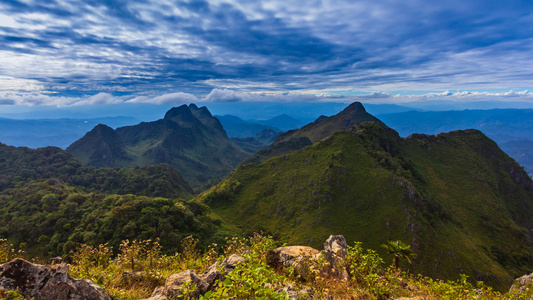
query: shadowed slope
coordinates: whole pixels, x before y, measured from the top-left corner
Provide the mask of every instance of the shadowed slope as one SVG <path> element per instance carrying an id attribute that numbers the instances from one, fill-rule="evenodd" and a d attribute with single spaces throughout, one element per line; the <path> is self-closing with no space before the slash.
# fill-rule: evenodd
<path id="1" fill-rule="evenodd" d="M 192 186 L 198 187 L 223 176 L 233 169 L 238 163 L 249 155 L 231 142 L 228 138 L 218 119 L 214 118 L 205 107 L 198 108 L 195 104 L 189 106 L 184 105 L 170 109 L 163 119 L 152 122 L 144 122 L 137 125 L 118 128 L 113 132 L 108 132 L 109 139 L 97 134 L 99 127 L 95 129 L 69 147 L 68 151 L 81 159 L 85 164 L 99 167 L 108 166 L 112 163 L 117 166 L 125 167 L 140 166 L 162 163 L 166 163 L 177 169 Z M 107 148 L 112 150 L 106 152 Z"/>

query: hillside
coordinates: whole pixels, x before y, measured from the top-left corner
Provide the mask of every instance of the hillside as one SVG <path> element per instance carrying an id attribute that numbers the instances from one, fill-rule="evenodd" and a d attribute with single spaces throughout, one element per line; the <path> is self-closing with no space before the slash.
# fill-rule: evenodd
<path id="1" fill-rule="evenodd" d="M 295 152 L 271 158 L 262 163 L 242 164 L 228 179 L 203 194 L 195 200 L 213 207 L 213 211 L 237 229 L 248 232 L 264 230 L 295 244 L 316 246 L 332 232 L 344 235 L 349 243 L 362 240 L 369 248 L 376 249 L 389 240 L 404 240 L 419 254 L 410 269 L 436 278 L 457 279 L 461 272 L 476 280 L 482 280 L 502 290 L 509 287 L 512 279 L 533 270 L 533 246 L 529 232 L 533 227 L 533 183 L 522 168 L 497 147 L 495 143 L 476 130 L 457 131 L 435 136 L 418 135 L 403 139 L 393 130 L 378 123 L 362 123 L 347 131 L 342 131 Z M 294 132 L 293 136 L 320 138 L 323 131 L 315 132 L 309 128 L 303 132 Z M 329 123 L 339 124 L 339 118 L 331 117 Z M 312 127 L 323 129 L 319 122 Z"/>
<path id="2" fill-rule="evenodd" d="M 180 240 L 192 234 L 203 238 L 206 247 L 217 235 L 219 224 L 205 215 L 207 207 L 179 199 L 157 198 L 129 194 L 123 195 L 96 193 L 87 193 L 55 179 L 42 179 L 22 184 L 13 189 L 0 193 L 0 238 L 8 239 L 14 245 L 37 258 L 44 258 L 60 255 L 65 258 L 82 243 L 96 247 L 103 244 L 117 249 L 123 240 L 159 240 L 167 254 L 178 250 Z"/>
<path id="3" fill-rule="evenodd" d="M 533 109 L 490 109 L 488 110 L 435 111 L 412 111 L 388 114 L 384 114 L 379 116 L 386 124 L 398 131 L 401 136 L 407 136 L 414 133 L 437 134 L 454 130 L 467 129 L 471 128 L 480 130 L 490 138 L 497 142 L 499 146 L 521 164 L 525 166 L 530 173 L 533 172 L 533 157 L 530 146 L 533 142 Z"/>
<path id="4" fill-rule="evenodd" d="M 132 126 L 121 127 L 114 130 L 104 125 L 99 125 L 89 132 L 85 136 L 68 147 L 67 151 L 81 160 L 84 165 L 99 167 L 130 167 L 151 165 L 161 163 L 166 163 L 177 169 L 193 187 L 200 187 L 227 174 L 240 162 L 249 155 L 229 140 L 220 122 L 210 114 L 206 107 L 199 108 L 193 104 L 172 108 L 166 113 L 164 118 L 153 122 L 145 122 Z"/>
<path id="5" fill-rule="evenodd" d="M 126 169 L 114 168 L 96 168 L 83 166 L 80 161 L 67 152 L 55 147 L 50 147 L 34 149 L 8 146 L 0 143 L 0 192 L 4 192 L 28 181 L 43 179 L 54 179 L 68 184 L 87 192 L 126 194 L 133 194 L 147 196 L 190 199 L 193 193 L 191 188 L 178 171 L 164 164 Z"/>

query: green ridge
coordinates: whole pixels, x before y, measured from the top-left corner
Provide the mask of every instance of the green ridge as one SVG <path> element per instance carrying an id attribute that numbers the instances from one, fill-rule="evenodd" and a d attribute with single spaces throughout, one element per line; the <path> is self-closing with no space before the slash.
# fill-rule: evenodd
<path id="1" fill-rule="evenodd" d="M 343 234 L 349 242 L 359 241 L 386 256 L 379 246 L 390 240 L 403 240 L 412 245 L 418 256 L 411 267 L 412 271 L 443 279 L 456 279 L 461 272 L 476 280 L 482 280 L 500 289 L 508 288 L 512 279 L 533 270 L 533 245 L 530 238 L 533 192 L 533 184 L 522 168 L 479 131 L 459 131 L 433 136 L 418 135 L 403 139 L 394 131 L 376 122 L 358 124 L 349 131 L 336 132 L 331 137 L 292 153 L 271 158 L 262 163 L 243 164 L 226 180 L 195 199 L 212 207 L 213 211 L 233 226 L 246 232 L 264 230 L 282 238 L 292 244 L 303 244 L 317 247 L 329 234 Z"/>

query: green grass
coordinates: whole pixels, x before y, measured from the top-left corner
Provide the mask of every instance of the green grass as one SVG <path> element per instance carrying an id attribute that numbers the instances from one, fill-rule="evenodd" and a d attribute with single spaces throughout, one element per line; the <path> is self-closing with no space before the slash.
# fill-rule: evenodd
<path id="1" fill-rule="evenodd" d="M 331 234 L 342 234 L 350 241 L 361 241 L 384 256 L 384 251 L 378 246 L 389 240 L 405 240 L 420 254 L 409 269 L 414 272 L 443 279 L 458 279 L 458 274 L 465 273 L 471 278 L 484 281 L 501 290 L 508 288 L 512 279 L 533 270 L 533 246 L 527 234 L 526 214 L 533 215 L 530 205 L 533 193 L 527 190 L 527 174 L 520 179 L 525 181 L 520 183 L 513 179 L 508 170 L 514 170 L 514 177 L 523 175 L 518 165 L 496 147 L 493 142 L 478 132 L 456 132 L 435 137 L 421 136 L 403 140 L 392 130 L 371 123 L 356 126 L 352 131 L 339 132 L 329 138 L 289 154 L 271 158 L 263 163 L 241 165 L 227 180 L 194 199 L 212 207 L 214 215 L 218 215 L 233 227 L 245 232 L 263 230 L 292 244 L 302 244 L 316 247 Z M 513 191 L 510 196 L 506 191 Z"/>

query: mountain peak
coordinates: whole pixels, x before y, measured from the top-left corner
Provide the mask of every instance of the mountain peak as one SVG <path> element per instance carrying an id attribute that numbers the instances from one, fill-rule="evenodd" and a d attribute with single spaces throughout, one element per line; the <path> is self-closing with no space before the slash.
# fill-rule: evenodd
<path id="1" fill-rule="evenodd" d="M 366 110 L 362 104 L 363 103 L 357 102 L 353 102 L 347 107 L 342 111 L 345 112 L 353 112 L 366 113 Z"/>
<path id="2" fill-rule="evenodd" d="M 350 130 L 354 125 L 366 122 L 376 122 L 382 126 L 387 127 L 384 123 L 372 115 L 366 112 L 366 110 L 360 102 L 353 102 L 338 114 L 329 117 L 321 116 L 318 119 L 296 131 L 288 132 L 279 136 L 274 143 L 286 141 L 292 138 L 304 136 L 308 137 L 313 143 L 323 139 L 338 131 Z"/>
<path id="3" fill-rule="evenodd" d="M 116 139 L 116 135 L 115 130 L 108 126 L 104 124 L 97 124 L 91 131 L 87 132 L 86 136 L 84 137 L 94 139 L 100 139 L 108 141 L 113 141 L 113 140 L 117 141 Z"/>
<path id="4" fill-rule="evenodd" d="M 206 107 L 198 107 L 193 104 L 171 108 L 165 115 L 164 119 L 151 122 L 144 122 L 136 125 L 117 128 L 115 131 L 104 125 L 99 125 L 85 137 L 71 145 L 68 150 L 77 157 L 85 164 L 101 167 L 106 166 L 119 166 L 123 167 L 140 166 L 162 163 L 167 163 L 178 170 L 190 184 L 197 186 L 203 185 L 210 180 L 220 178 L 230 171 L 248 155 L 229 140 L 218 119 L 214 118 Z"/>
<path id="5" fill-rule="evenodd" d="M 191 109 L 185 104 L 178 107 L 174 107 L 172 108 L 168 111 L 167 112 L 164 117 L 165 120 L 170 120 L 180 124 L 181 126 L 182 121 L 188 123 L 189 123 L 195 119 L 194 115 L 192 114 Z"/>

